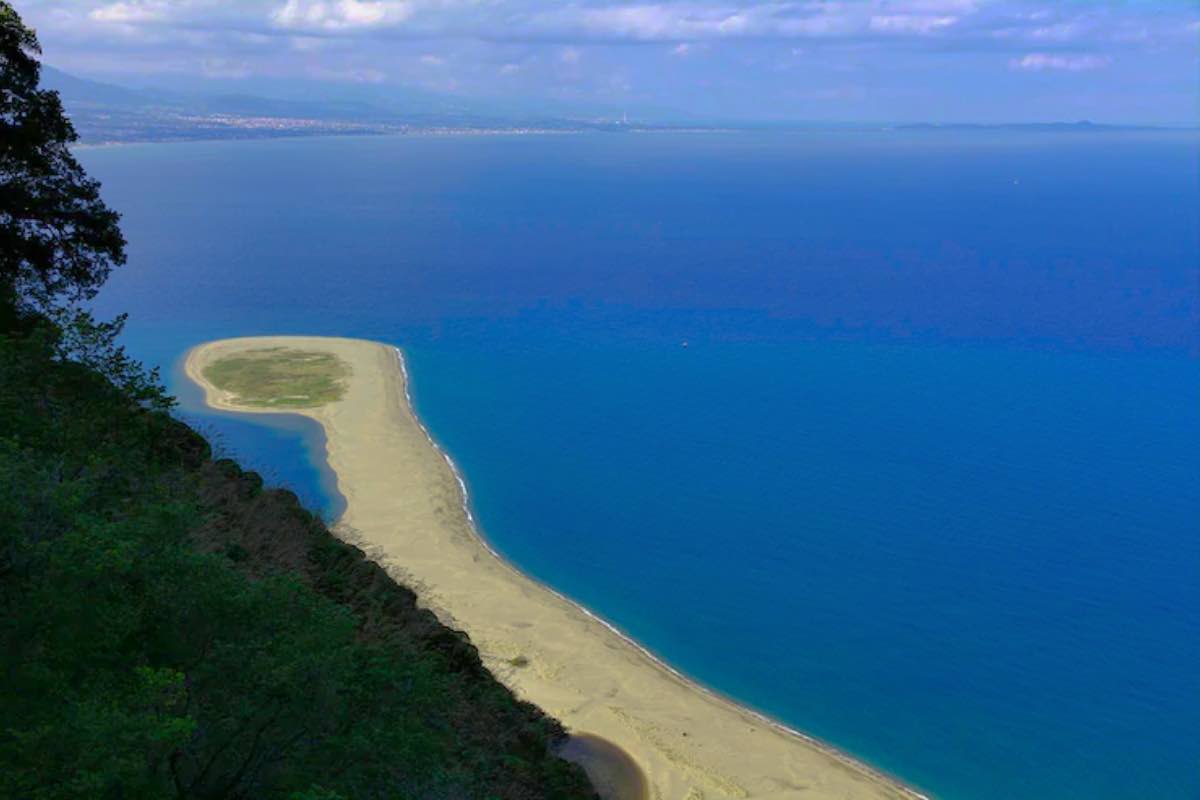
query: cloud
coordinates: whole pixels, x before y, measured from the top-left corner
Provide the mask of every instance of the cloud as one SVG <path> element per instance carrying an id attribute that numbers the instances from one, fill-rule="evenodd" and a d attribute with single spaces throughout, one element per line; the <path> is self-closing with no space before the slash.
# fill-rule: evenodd
<path id="1" fill-rule="evenodd" d="M 154 22 L 165 19 L 167 8 L 163 2 L 134 2 L 118 2 L 100 6 L 87 13 L 90 19 L 103 23 L 132 24 Z"/>
<path id="2" fill-rule="evenodd" d="M 643 4 L 616 3 L 590 7 L 568 6 L 536 14 L 528 20 L 529 29 L 544 35 L 571 36 L 601 41 L 676 42 L 707 39 L 776 38 L 822 33 L 846 27 L 841 23 L 840 5 L 800 4 L 793 2 L 742 3 L 699 2 Z"/>
<path id="3" fill-rule="evenodd" d="M 887 15 L 872 16 L 869 23 L 870 30 L 892 33 L 905 33 L 928 34 L 954 25 L 958 20 L 958 16 L 942 16 L 903 14 Z"/>
<path id="4" fill-rule="evenodd" d="M 1029 53 L 1018 59 L 1014 59 L 1009 63 L 1012 69 L 1024 71 L 1057 71 L 1080 72 L 1098 69 L 1108 66 L 1111 62 L 1110 56 L 1088 54 L 1084 55 L 1068 54 Z"/>
<path id="5" fill-rule="evenodd" d="M 1041 81 L 1039 92 L 1064 94 L 1045 103 L 1050 117 L 1088 101 L 1100 106 L 1121 94 L 1136 117 L 1157 104 L 1173 103 L 1172 119 L 1194 119 L 1196 37 L 1200 24 L 1193 0 L 557 0 L 51 0 L 23 0 L 25 18 L 39 30 L 50 64 L 96 77 L 141 74 L 190 76 L 250 74 L 255 79 L 325 76 L 342 80 L 382 80 L 428 86 L 431 80 L 485 95 L 492 89 L 574 97 L 623 96 L 655 107 L 750 108 L 773 114 L 804 114 L 803 104 L 817 99 L 813 87 L 837 85 L 852 68 L 871 92 L 860 104 L 844 96 L 847 116 L 885 117 L 883 85 L 911 95 L 897 117 L 977 103 L 985 116 L 1009 102 L 1022 114 L 1034 112 L 1002 92 L 1029 92 L 1031 73 L 1090 75 L 1090 92 L 1069 97 L 1054 81 Z M 976 83 L 985 88 L 970 100 L 962 87 Z M 784 82 L 777 73 L 783 63 L 791 72 Z M 792 56 L 803 54 L 803 71 Z M 1104 116 L 1089 108 L 1075 113 Z"/>
<path id="6" fill-rule="evenodd" d="M 308 36 L 295 36 L 290 39 L 291 47 L 295 50 L 301 52 L 312 52 L 320 50 L 328 44 L 328 40 L 323 38 Z"/>
<path id="7" fill-rule="evenodd" d="M 288 0 L 285 4 L 275 9 L 271 14 L 271 19 L 275 26 L 289 30 L 326 31 L 331 32 L 366 29 L 396 25 L 410 18 L 416 9 L 409 0 Z"/>
<path id="8" fill-rule="evenodd" d="M 1044 0 L 640 0 L 579 0 L 547 4 L 544 0 L 116 0 L 40 0 L 52 22 L 54 13 L 74 20 L 81 12 L 92 24 L 152 25 L 223 31 L 262 31 L 352 38 L 365 33 L 386 38 L 450 38 L 489 42 L 542 42 L 561 46 L 608 42 L 696 44 L 701 42 L 767 40 L 867 43 L 910 39 L 937 47 L 944 39 L 959 48 L 1037 50 L 1065 43 L 1097 48 L 1106 41 L 1151 46 L 1166 37 L 1183 38 L 1196 18 L 1193 11 L 1111 0 L 1065 3 Z"/>
<path id="9" fill-rule="evenodd" d="M 205 77 L 216 78 L 243 79 L 253 74 L 251 69 L 244 63 L 221 58 L 203 59 L 201 66 L 202 73 Z"/>
<path id="10" fill-rule="evenodd" d="M 387 78 L 387 74 L 383 71 L 369 68 L 363 69 L 331 69 L 318 68 L 310 70 L 310 76 L 319 79 L 350 83 L 377 84 L 384 82 Z"/>
<path id="11" fill-rule="evenodd" d="M 1071 41 L 1077 38 L 1084 32 L 1080 22 L 1075 20 L 1034 28 L 1029 34 L 1032 39 L 1061 42 Z"/>
<path id="12" fill-rule="evenodd" d="M 428 66 L 441 66 L 447 62 L 443 57 L 433 54 L 422 54 L 419 59 L 422 64 Z"/>
<path id="13" fill-rule="evenodd" d="M 667 40 L 699 36 L 728 35 L 744 31 L 747 25 L 747 15 L 720 7 L 704 6 L 646 5 L 618 5 L 605 8 L 586 9 L 581 12 L 570 9 L 558 19 L 569 24 L 574 16 L 574 23 L 585 32 L 605 37 L 624 38 L 636 40 Z"/>

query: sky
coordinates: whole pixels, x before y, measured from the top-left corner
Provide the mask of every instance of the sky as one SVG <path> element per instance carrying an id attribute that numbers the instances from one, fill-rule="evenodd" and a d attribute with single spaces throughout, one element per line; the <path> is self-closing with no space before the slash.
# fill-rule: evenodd
<path id="1" fill-rule="evenodd" d="M 258 94 L 282 80 L 422 89 L 523 108 L 564 109 L 601 116 L 627 112 L 633 119 L 675 115 L 698 120 L 988 123 L 1093 120 L 1097 122 L 1185 125 L 1200 124 L 1200 0 L 817 0 L 750 2 L 735 0 L 668 0 L 661 2 L 518 0 L 15 0 L 14 5 L 41 36 L 46 63 L 81 76 L 135 85 L 236 87 Z"/>

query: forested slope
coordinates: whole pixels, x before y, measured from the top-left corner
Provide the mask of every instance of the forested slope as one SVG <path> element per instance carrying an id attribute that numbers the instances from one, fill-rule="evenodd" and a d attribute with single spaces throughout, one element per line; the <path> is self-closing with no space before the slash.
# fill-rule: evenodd
<path id="1" fill-rule="evenodd" d="M 550 752 L 564 734 L 558 723 L 513 697 L 484 667 L 466 636 L 444 626 L 357 549 L 338 540 L 288 492 L 264 489 L 260 479 L 227 460 L 213 461 L 207 441 L 171 415 L 174 400 L 116 344 L 124 320 L 96 321 L 86 305 L 126 256 L 118 219 L 69 150 L 77 136 L 55 93 L 41 89 L 38 41 L 7 2 L 0 0 L 0 798 L 287 798 L 291 800 L 398 798 L 594 798 L 583 772 Z"/>
<path id="2" fill-rule="evenodd" d="M 29 332 L 0 337 L 0 744 L 0 797 L 40 797 L 584 798 L 592 792 L 578 769 L 550 755 L 549 748 L 562 733 L 558 724 L 515 698 L 485 670 L 466 636 L 445 627 L 358 549 L 337 539 L 287 491 L 263 489 L 261 479 L 227 460 L 213 461 L 206 440 L 162 411 L 144 407 L 92 368 L 57 357 L 53 329 L 41 324 Z"/>

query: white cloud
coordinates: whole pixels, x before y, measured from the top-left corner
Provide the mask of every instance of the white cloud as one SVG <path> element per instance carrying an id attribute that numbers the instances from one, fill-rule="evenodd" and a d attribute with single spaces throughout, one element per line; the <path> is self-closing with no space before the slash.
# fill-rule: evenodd
<path id="1" fill-rule="evenodd" d="M 806 17 L 788 19 L 777 22 L 776 35 L 788 38 L 815 38 L 847 36 L 862 32 L 866 25 L 860 17 L 834 11 L 826 10 L 821 13 Z"/>
<path id="2" fill-rule="evenodd" d="M 159 21 L 165 19 L 167 10 L 165 3 L 159 2 L 118 2 L 100 6 L 90 11 L 87 16 L 93 20 L 103 23 L 134 24 Z"/>
<path id="3" fill-rule="evenodd" d="M 415 11 L 413 3 L 408 0 L 288 0 L 285 4 L 275 9 L 271 14 L 271 19 L 275 26 L 288 30 L 336 31 L 359 30 L 394 25 L 409 19 Z"/>
<path id="4" fill-rule="evenodd" d="M 319 79 L 354 83 L 375 84 L 381 83 L 388 77 L 385 72 L 375 69 L 337 69 L 316 68 L 308 70 L 310 77 Z"/>
<path id="5" fill-rule="evenodd" d="M 876 0 L 875 4 L 880 10 L 889 9 L 899 13 L 922 14 L 958 14 L 974 12 L 982 5 L 981 0 L 900 0 L 900 2 L 889 2 L 889 0 Z M 983 0 L 984 4 L 989 0 Z"/>
<path id="6" fill-rule="evenodd" d="M 210 78 L 243 79 L 253 74 L 249 66 L 243 62 L 233 61 L 222 58 L 211 58 L 202 60 L 201 70 L 203 75 Z"/>
<path id="7" fill-rule="evenodd" d="M 1062 22 L 1051 25 L 1036 28 L 1029 33 L 1031 38 L 1047 41 L 1067 42 L 1078 37 L 1082 31 L 1081 25 L 1076 21 L 1070 22 Z"/>
<path id="8" fill-rule="evenodd" d="M 1119 39 L 1153 44 L 1192 25 L 1195 14 L 1143 15 L 1117 0 L 1094 0 L 1078 4 L 1054 3 L 1049 0 L 576 0 L 551 4 L 541 0 L 46 0 L 44 15 L 69 14 L 86 23 L 110 23 L 110 28 L 147 23 L 221 31 L 280 30 L 298 34 L 351 36 L 363 32 L 385 32 L 394 37 L 463 38 L 489 42 L 547 42 L 562 46 L 597 41 L 665 42 L 673 45 L 726 39 L 861 40 L 955 36 L 965 43 L 1009 42 L 1013 48 L 1036 49 L 1067 41 L 1098 47 Z"/>
<path id="9" fill-rule="evenodd" d="M 929 34 L 951 26 L 958 22 L 959 17 L 950 15 L 940 16 L 921 14 L 895 14 L 891 15 L 878 15 L 870 17 L 869 28 L 874 31 L 889 33 L 912 34 Z"/>
<path id="10" fill-rule="evenodd" d="M 1010 60 L 1010 68 L 1025 71 L 1048 71 L 1046 70 L 1077 72 L 1093 70 L 1105 67 L 1111 63 L 1111 58 L 1105 55 L 1095 55 L 1030 53 L 1018 59 Z"/>
<path id="11" fill-rule="evenodd" d="M 328 40 L 324 38 L 308 36 L 296 36 L 289 39 L 291 46 L 294 50 L 301 52 L 314 52 L 322 49 L 328 44 Z"/>
<path id="12" fill-rule="evenodd" d="M 645 41 L 655 41 L 735 35 L 747 32 L 752 26 L 753 9 L 739 10 L 722 6 L 682 4 L 657 4 L 653 5 L 618 5 L 585 9 L 569 8 L 542 16 L 542 20 L 556 26 L 577 27 L 584 33 L 603 38 L 621 38 Z"/>
<path id="13" fill-rule="evenodd" d="M 586 38 L 641 41 L 692 42 L 699 40 L 755 37 L 764 38 L 849 37 L 881 33 L 896 35 L 924 35 L 955 25 L 963 16 L 975 12 L 977 0 L 862 0 L 858 2 L 790 2 L 786 0 L 754 3 L 736 0 L 709 0 L 705 3 L 683 0 L 679 2 L 577 6 L 571 5 L 535 14 L 527 20 L 530 27 L 547 35 L 574 35 Z"/>
<path id="14" fill-rule="evenodd" d="M 1193 5 L 1176 0 L 1058 0 L 444 0 L 22 0 L 27 19 L 40 30 L 50 63 L 85 74 L 108 73 L 252 74 L 260 79 L 321 74 L 342 80 L 380 80 L 384 69 L 388 81 L 443 85 L 454 79 L 482 97 L 493 83 L 534 93 L 575 92 L 575 97 L 628 94 L 639 102 L 694 107 L 758 104 L 764 113 L 791 113 L 776 102 L 786 90 L 773 69 L 789 69 L 797 90 L 841 81 L 848 69 L 882 84 L 905 81 L 915 93 L 985 109 L 987 97 L 968 97 L 961 87 L 978 79 L 982 88 L 1007 68 L 1024 77 L 1090 75 L 1095 82 L 1121 71 L 1121 84 L 1092 89 L 1095 104 L 1134 93 L 1138 82 L 1149 88 L 1130 109 L 1177 101 L 1189 86 L 1170 78 L 1194 63 L 1200 20 Z M 1066 94 L 1050 114 L 1065 113 L 1078 98 Z M 709 85 L 723 87 L 706 96 L 690 88 Z M 865 105 L 851 110 L 855 115 L 873 112 Z M 872 83 L 871 103 L 883 96 Z"/>

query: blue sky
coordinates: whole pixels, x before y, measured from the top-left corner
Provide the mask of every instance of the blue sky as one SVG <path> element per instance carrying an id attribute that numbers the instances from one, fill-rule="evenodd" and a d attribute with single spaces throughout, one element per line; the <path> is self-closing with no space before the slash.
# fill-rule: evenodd
<path id="1" fill-rule="evenodd" d="M 629 112 L 632 116 L 679 112 L 706 119 L 849 121 L 1009 122 L 1088 119 L 1100 121 L 1196 125 L 1200 92 L 1200 2 L 1189 0 L 817 0 L 766 2 L 691 0 L 656 2 L 516 0 L 16 0 L 16 6 L 41 35 L 47 62 L 80 75 L 137 83 L 239 86 L 252 93 L 280 79 L 415 87 L 519 106 Z"/>

